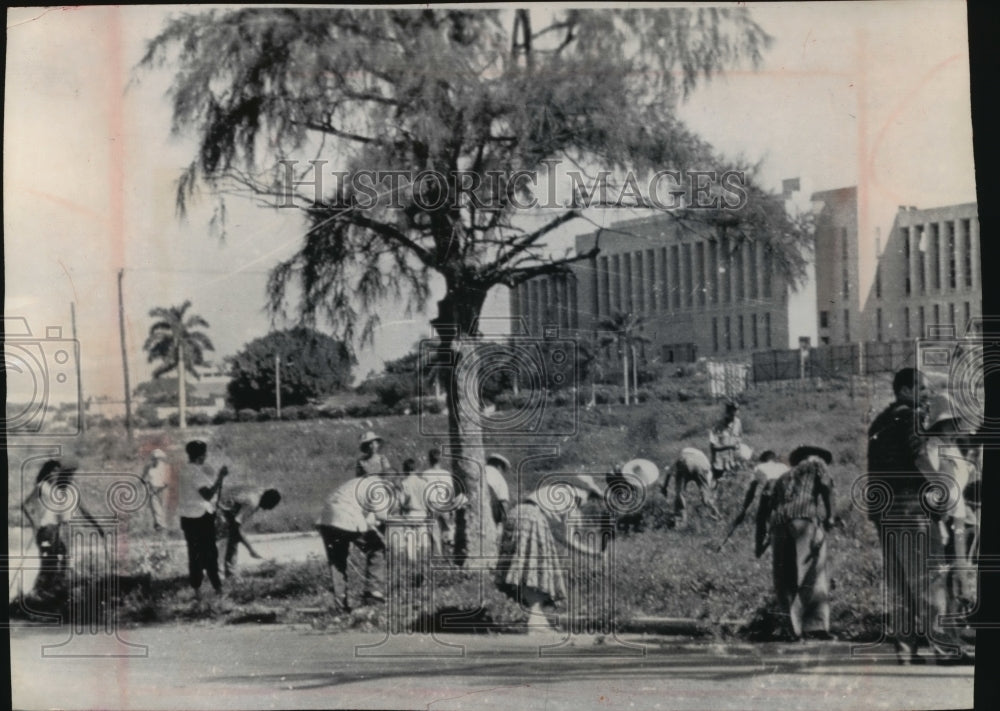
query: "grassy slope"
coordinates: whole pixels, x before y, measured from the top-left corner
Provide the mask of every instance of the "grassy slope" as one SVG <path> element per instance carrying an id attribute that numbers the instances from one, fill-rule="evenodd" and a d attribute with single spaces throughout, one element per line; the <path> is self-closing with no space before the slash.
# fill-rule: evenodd
<path id="1" fill-rule="evenodd" d="M 655 526 L 667 520 L 668 502 L 656 491 L 647 500 L 646 532 L 619 537 L 616 543 L 616 599 L 619 613 L 698 617 L 711 620 L 752 617 L 771 598 L 770 555 L 756 561 L 752 554 L 752 524 L 748 521 L 722 552 L 715 552 L 727 525 L 699 516 L 693 488 L 688 499 L 692 506 L 691 525 L 685 531 Z M 850 490 L 863 462 L 866 399 L 851 399 L 845 392 L 782 393 L 760 390 L 749 393 L 741 414 L 747 440 L 758 452 L 769 447 L 784 455 L 801 443 L 827 446 L 834 454 L 833 474 L 838 494 L 837 508 L 847 527 L 832 534 L 831 565 L 835 581 L 834 616 L 838 630 L 856 637 L 879 611 L 879 555 L 874 530 L 850 504 Z M 237 423 L 208 428 L 196 434 L 210 440 L 213 465 L 228 464 L 236 480 L 278 485 L 285 497 L 277 510 L 259 516 L 248 529 L 262 531 L 310 530 L 323 496 L 352 473 L 359 433 L 372 427 L 388 439 L 386 453 L 396 466 L 406 457 L 420 458 L 434 441 L 421 435 L 417 417 L 388 417 L 367 421 L 321 420 L 281 423 Z M 579 413 L 577 436 L 539 440 L 546 445 L 558 444 L 558 455 L 526 463 L 519 477 L 524 492 L 543 471 L 604 471 L 610 462 L 642 455 L 662 465 L 671 461 L 682 446 L 706 446 L 706 431 L 721 409 L 713 402 L 651 402 L 629 408 L 604 406 Z M 182 462 L 182 445 L 171 431 L 140 433 L 133 451 L 116 432 L 95 430 L 74 444 L 85 469 L 112 472 L 139 472 L 143 459 L 134 450 L 147 451 L 155 446 L 166 448 L 175 464 Z M 231 598 L 239 603 L 270 598 L 310 605 L 323 597 L 318 588 L 326 583 L 325 572 L 318 562 L 262 571 L 235 584 Z M 137 545 L 126 568 L 151 570 L 172 579 L 160 592 L 180 590 L 181 560 L 150 565 L 144 546 Z M 719 491 L 720 511 L 730 520 L 743 499 L 747 478 L 723 480 Z M 142 511 L 125 524 L 124 532 L 138 544 L 150 527 L 148 512 Z M 84 500 L 95 513 L 105 508 L 97 483 L 84 483 Z M 10 495 L 17 496 L 19 463 L 16 453 L 11 456 Z M 516 463 L 526 455 L 524 449 L 497 447 Z M 565 429 L 572 412 L 555 413 Z M 173 616 L 164 607 L 153 617 Z M 461 597 L 458 581 L 456 589 L 444 596 Z M 517 477 L 511 477 L 512 494 L 518 489 Z"/>

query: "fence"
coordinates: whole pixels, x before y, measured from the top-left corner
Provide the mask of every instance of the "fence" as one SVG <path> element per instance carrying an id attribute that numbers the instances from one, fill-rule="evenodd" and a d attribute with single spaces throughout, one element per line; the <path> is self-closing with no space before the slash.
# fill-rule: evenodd
<path id="1" fill-rule="evenodd" d="M 807 350 L 795 349 L 756 352 L 752 354 L 751 376 L 754 383 L 786 380 L 847 378 L 851 376 L 890 372 L 915 364 L 915 341 L 873 342 L 814 347 Z"/>
<path id="2" fill-rule="evenodd" d="M 710 393 L 712 397 L 717 398 L 725 397 L 731 398 L 746 390 L 750 373 L 750 367 L 747 363 L 731 362 L 722 362 L 708 361 L 707 365 L 709 380 Z"/>

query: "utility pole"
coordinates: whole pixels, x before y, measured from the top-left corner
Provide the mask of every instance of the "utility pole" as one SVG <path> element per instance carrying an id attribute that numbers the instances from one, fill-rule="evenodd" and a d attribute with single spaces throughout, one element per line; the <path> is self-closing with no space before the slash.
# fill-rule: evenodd
<path id="1" fill-rule="evenodd" d="M 80 415 L 80 430 L 82 434 L 86 431 L 86 417 L 85 404 L 83 400 L 82 375 L 81 364 L 81 357 L 78 347 L 75 366 L 76 370 L 78 407 Z M 71 302 L 71 314 L 72 336 L 75 344 L 79 345 L 77 333 L 75 310 L 75 302 Z"/>
<path id="2" fill-rule="evenodd" d="M 123 296 L 123 288 L 122 288 L 124 269 L 123 268 L 118 271 L 118 291 L 119 313 L 120 338 L 124 380 L 125 398 L 125 422 L 127 434 L 127 438 L 130 445 L 133 443 L 133 437 L 131 415 L 131 399 L 130 386 L 125 335 L 125 330 Z"/>
<path id="3" fill-rule="evenodd" d="M 280 366 L 281 362 L 280 355 L 276 354 L 275 357 L 275 367 L 276 379 L 275 383 L 276 405 L 276 413 L 277 419 L 281 420 L 281 381 Z"/>

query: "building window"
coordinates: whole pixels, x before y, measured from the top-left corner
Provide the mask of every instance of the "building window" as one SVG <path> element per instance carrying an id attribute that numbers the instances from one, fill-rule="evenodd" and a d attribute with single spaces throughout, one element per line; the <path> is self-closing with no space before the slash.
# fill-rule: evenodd
<path id="1" fill-rule="evenodd" d="M 918 309 L 918 314 L 919 328 L 918 337 L 923 337 L 926 332 L 926 326 L 925 309 L 922 305 Z"/>
<path id="2" fill-rule="evenodd" d="M 645 254 L 644 289 L 646 295 L 645 304 L 645 309 L 649 311 L 655 311 L 657 307 L 656 302 L 656 281 L 655 258 L 655 253 L 653 249 L 648 249 Z"/>
<path id="3" fill-rule="evenodd" d="M 621 262 L 623 270 L 622 283 L 622 296 L 621 294 L 624 312 L 631 313 L 634 309 L 632 288 L 633 278 L 632 259 L 630 253 L 625 253 L 621 255 Z"/>
<path id="4" fill-rule="evenodd" d="M 752 346 L 755 350 L 759 347 L 758 334 L 758 322 L 757 314 L 755 313 L 751 315 L 751 332 Z"/>
<path id="5" fill-rule="evenodd" d="M 712 317 L 712 327 L 713 349 L 714 353 L 719 351 L 719 342 L 718 321 L 718 317 Z"/>
<path id="6" fill-rule="evenodd" d="M 850 318 L 850 312 L 848 309 L 844 309 L 843 315 L 844 335 L 844 343 L 851 343 Z"/>
<path id="7" fill-rule="evenodd" d="M 691 244 L 683 244 L 682 249 L 684 262 L 683 265 L 686 276 L 685 281 L 685 292 L 684 303 L 687 308 L 693 307 L 694 303 L 694 290 L 693 285 L 696 283 L 694 270 Z"/>
<path id="8" fill-rule="evenodd" d="M 971 254 L 972 248 L 971 225 L 971 220 L 967 219 L 961 220 L 963 232 L 963 266 L 965 285 L 966 288 L 972 288 L 973 284 L 972 271 L 972 258 Z"/>
<path id="9" fill-rule="evenodd" d="M 904 252 L 904 273 L 905 295 L 909 296 L 911 293 L 911 250 L 911 240 L 913 239 L 912 228 L 909 231 L 904 229 L 904 238 L 903 242 Z"/>
<path id="10" fill-rule="evenodd" d="M 931 252 L 930 257 L 931 281 L 933 289 L 940 291 L 941 287 L 940 250 L 941 243 L 940 236 L 939 227 L 936 223 L 929 226 L 930 234 L 930 246 Z"/>
<path id="11" fill-rule="evenodd" d="M 765 245 L 764 250 L 764 260 L 762 277 L 763 281 L 763 295 L 766 300 L 772 298 L 772 269 L 773 263 L 771 247 Z"/>
<path id="12" fill-rule="evenodd" d="M 824 310 L 819 312 L 819 322 L 820 328 L 829 328 L 829 312 Z"/>
<path id="13" fill-rule="evenodd" d="M 948 303 L 949 317 L 949 324 L 956 327 L 956 311 L 954 303 Z"/>
<path id="14" fill-rule="evenodd" d="M 954 222 L 945 222 L 943 225 L 945 232 L 945 242 L 948 258 L 948 288 L 953 290 L 957 288 L 957 243 L 955 237 L 955 226 Z"/>
<path id="15" fill-rule="evenodd" d="M 847 228 L 843 227 L 841 233 L 841 265 L 842 287 L 842 294 L 845 299 L 849 297 L 849 271 L 848 248 L 848 243 Z"/>
<path id="16" fill-rule="evenodd" d="M 969 329 L 969 325 L 971 320 L 971 313 L 970 302 L 966 301 L 963 306 L 964 320 L 963 328 Z"/>
<path id="17" fill-rule="evenodd" d="M 729 252 L 729 243 L 728 238 L 723 237 L 720 242 L 720 270 L 722 273 L 722 303 L 730 303 L 732 299 L 731 286 L 732 288 L 732 262 Z"/>
<path id="18" fill-rule="evenodd" d="M 666 246 L 659 250 L 660 258 L 660 268 L 658 276 L 658 285 L 660 289 L 660 309 L 668 312 L 670 304 L 670 284 L 668 276 L 668 250 Z"/>
<path id="19" fill-rule="evenodd" d="M 747 246 L 748 254 L 747 256 L 749 265 L 749 295 L 751 299 L 755 300 L 759 299 L 757 258 L 757 246 L 755 242 L 749 242 Z"/>
<path id="20" fill-rule="evenodd" d="M 942 325 L 941 321 L 940 312 L 940 308 L 939 304 L 933 304 L 933 321 L 932 326 L 937 327 Z"/>
<path id="21" fill-rule="evenodd" d="M 880 265 L 876 267 L 875 280 L 875 295 L 878 300 L 882 298 L 881 266 Z"/>
<path id="22" fill-rule="evenodd" d="M 709 281 L 711 293 L 711 304 L 719 304 L 719 272 L 718 245 L 716 241 L 712 240 L 708 244 L 709 276 Z"/>
<path id="23" fill-rule="evenodd" d="M 705 306 L 706 302 L 705 254 L 705 246 L 703 242 L 698 242 L 695 247 L 695 262 L 697 293 L 697 302 L 699 306 Z"/>
<path id="24" fill-rule="evenodd" d="M 679 247 L 675 245 L 670 248 L 672 305 L 674 309 L 681 309 L 681 293 L 680 270 Z"/>
<path id="25" fill-rule="evenodd" d="M 724 316 L 724 333 L 726 348 L 727 351 L 732 351 L 731 316 Z"/>
<path id="26" fill-rule="evenodd" d="M 903 313 L 904 315 L 904 338 L 910 338 L 911 334 L 910 310 L 908 307 L 904 307 Z"/>
<path id="27" fill-rule="evenodd" d="M 921 294 L 926 293 L 927 287 L 927 261 L 926 256 L 927 245 L 926 241 L 927 237 L 923 226 L 918 226 L 918 280 L 919 290 Z"/>
<path id="28" fill-rule="evenodd" d="M 876 312 L 876 339 L 879 343 L 883 341 L 883 328 L 882 309 L 877 307 Z"/>
<path id="29" fill-rule="evenodd" d="M 768 349 L 772 348 L 771 320 L 771 316 L 770 312 L 766 312 L 764 316 L 765 342 Z"/>
<path id="30" fill-rule="evenodd" d="M 608 259 L 606 256 L 598 258 L 598 315 L 608 315 L 610 311 L 608 303 L 609 297 L 609 284 Z"/>
<path id="31" fill-rule="evenodd" d="M 735 259 L 736 293 L 736 301 L 745 301 L 746 295 L 744 265 L 744 248 L 741 243 L 736 251 Z"/>
<path id="32" fill-rule="evenodd" d="M 741 351 L 746 349 L 745 341 L 744 320 L 744 315 L 738 315 L 738 336 L 739 348 Z"/>

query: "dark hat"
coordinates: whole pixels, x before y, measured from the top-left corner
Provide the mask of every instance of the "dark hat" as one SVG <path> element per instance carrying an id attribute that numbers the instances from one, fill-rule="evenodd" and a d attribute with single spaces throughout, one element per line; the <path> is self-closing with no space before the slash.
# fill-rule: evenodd
<path id="1" fill-rule="evenodd" d="M 819 447 L 808 445 L 804 445 L 793 450 L 789 456 L 789 463 L 794 467 L 806 459 L 811 456 L 816 456 L 822 459 L 828 465 L 832 463 L 832 453 L 828 450 Z"/>
<path id="2" fill-rule="evenodd" d="M 740 407 L 738 403 L 734 401 L 726 401 L 726 411 L 736 411 L 740 409 Z"/>

